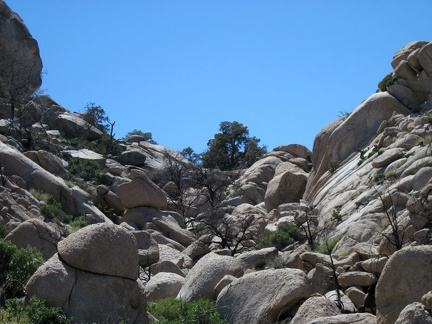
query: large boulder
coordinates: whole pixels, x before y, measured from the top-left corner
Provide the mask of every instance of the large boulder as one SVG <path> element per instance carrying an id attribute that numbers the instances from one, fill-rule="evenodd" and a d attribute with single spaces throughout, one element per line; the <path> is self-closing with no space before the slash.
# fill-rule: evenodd
<path id="1" fill-rule="evenodd" d="M 50 226 L 41 220 L 37 219 L 30 219 L 23 222 L 19 225 L 6 236 L 6 239 L 9 240 L 17 246 L 24 248 L 28 246 L 37 248 L 42 254 L 45 260 L 47 260 L 53 256 L 57 251 L 57 245 L 61 238 L 61 234 L 57 229 Z"/>
<path id="2" fill-rule="evenodd" d="M 133 234 L 121 227 L 113 224 L 109 224 L 101 223 L 87 226 L 76 232 L 70 235 L 58 244 L 58 252 L 62 260 L 72 267 L 97 274 L 116 276 L 127 278 L 134 280 L 138 279 L 139 269 L 139 262 L 137 241 Z"/>
<path id="3" fill-rule="evenodd" d="M 167 237 L 183 245 L 184 246 L 188 246 L 193 243 L 196 239 L 195 235 L 191 232 L 187 230 L 182 228 L 174 222 L 168 222 L 158 218 L 153 218 L 152 221 L 161 232 L 163 234 Z"/>
<path id="4" fill-rule="evenodd" d="M 139 206 L 140 207 L 131 208 L 125 211 L 120 221 L 122 223 L 124 222 L 132 226 L 137 227 L 140 229 L 146 229 L 148 223 L 154 224 L 151 222 L 155 218 L 161 219 L 168 222 L 171 222 L 177 225 L 181 225 L 184 223 L 177 217 L 179 216 L 176 212 L 168 211 L 162 211 L 153 207 L 149 207 Z M 152 228 L 154 229 L 154 225 Z"/>
<path id="5" fill-rule="evenodd" d="M 138 253 L 139 259 L 139 265 L 143 268 L 147 267 L 158 262 L 159 260 L 159 248 L 158 244 L 147 231 L 134 231 L 132 232 L 137 242 Z"/>
<path id="6" fill-rule="evenodd" d="M 125 151 L 121 153 L 117 159 L 117 161 L 121 163 L 121 164 L 137 166 L 143 166 L 147 157 L 142 150 L 135 148 L 137 149 L 130 149 Z"/>
<path id="7" fill-rule="evenodd" d="M 216 303 L 216 307 L 224 318 L 232 323 L 274 323 L 290 314 L 291 309 L 301 300 L 310 296 L 310 286 L 307 280 L 306 275 L 303 271 L 295 269 L 276 269 L 259 271 L 247 274 L 242 277 L 235 280 L 223 289 L 218 296 Z"/>
<path id="8" fill-rule="evenodd" d="M 127 182 L 124 182 L 113 188 L 113 192 L 118 195 L 123 205 L 127 208 L 132 208 L 142 206 L 153 207 L 163 209 L 167 208 L 167 199 L 163 191 L 141 171 L 135 169 L 131 171 L 129 176 L 131 180 Z"/>
<path id="9" fill-rule="evenodd" d="M 377 323 L 394 323 L 403 309 L 409 304 L 416 302 L 420 302 L 422 297 L 432 289 L 432 264 L 430 261 L 432 258 L 432 246 L 425 246 L 408 247 L 394 253 L 387 262 L 376 286 L 376 293 Z"/>
<path id="10" fill-rule="evenodd" d="M 178 274 L 167 272 L 160 272 L 155 275 L 147 282 L 145 286 L 145 290 L 147 301 L 153 301 L 168 297 L 176 297 L 181 288 L 185 281 L 184 277 Z"/>
<path id="11" fill-rule="evenodd" d="M 76 269 L 61 261 L 57 253 L 35 272 L 26 285 L 27 301 L 34 295 L 46 301 L 48 306 L 62 308 L 66 314 L 73 317 L 75 323 L 117 323 L 121 322 L 134 323 L 148 323 L 146 308 L 146 300 L 144 287 L 140 280 L 132 280 L 122 277 L 106 275 L 100 275 Z"/>
<path id="12" fill-rule="evenodd" d="M 411 324 L 415 323 L 424 324 L 432 324 L 432 318 L 430 314 L 426 308 L 422 303 L 418 302 L 413 303 L 408 305 L 403 309 L 395 323 L 396 324 Z"/>
<path id="13" fill-rule="evenodd" d="M 90 141 L 99 139 L 103 136 L 103 132 L 94 126 L 90 124 L 83 119 L 76 115 L 68 113 L 62 113 L 57 118 L 57 123 L 59 131 L 63 134 L 68 137 L 75 138 L 82 138 Z"/>
<path id="14" fill-rule="evenodd" d="M 302 145 L 298 144 L 289 144 L 287 145 L 282 145 L 275 148 L 271 151 L 283 151 L 291 154 L 297 157 L 299 157 L 307 160 L 311 158 L 312 154 L 312 152 L 306 147 Z"/>
<path id="15" fill-rule="evenodd" d="M 281 163 L 277 168 L 275 177 L 268 183 L 267 190 L 265 194 L 265 205 L 267 210 L 269 211 L 277 207 L 281 204 L 285 203 L 298 202 L 303 196 L 308 177 L 307 173 L 297 166 L 289 162 Z"/>
<path id="16" fill-rule="evenodd" d="M 428 44 L 428 42 L 426 41 L 416 41 L 408 43 L 404 46 L 394 54 L 391 64 L 394 69 L 396 69 L 401 62 L 404 61 L 408 61 L 408 56 L 409 58 L 410 54 L 417 50 L 421 49 L 424 45 Z"/>
<path id="17" fill-rule="evenodd" d="M 321 186 L 317 184 L 322 176 L 329 170 L 329 166 L 333 165 L 334 169 L 339 163 L 347 158 L 359 148 L 362 148 L 369 144 L 370 140 L 374 138 L 379 127 L 384 120 L 387 120 L 395 113 L 406 115 L 412 113 L 395 98 L 387 92 L 381 92 L 372 95 L 364 101 L 347 117 L 339 119 L 328 126 L 318 134 L 315 140 L 313 154 L 314 171 L 308 184 L 304 199 L 311 201 Z"/>
<path id="18" fill-rule="evenodd" d="M 331 316 L 340 315 L 341 312 L 333 301 L 325 297 L 321 296 L 317 296 L 308 298 L 300 307 L 293 318 L 291 323 L 308 323 L 313 320 L 320 317 L 327 317 Z"/>
<path id="19" fill-rule="evenodd" d="M 232 275 L 239 278 L 243 273 L 243 268 L 241 262 L 237 259 L 230 256 L 223 256 L 213 253 L 209 253 L 200 259 L 188 273 L 185 278 L 185 282 L 177 297 L 188 301 L 195 300 L 202 298 L 215 300 L 217 296 L 214 289 L 218 282 L 226 275 Z"/>
<path id="20" fill-rule="evenodd" d="M 25 152 L 25 156 L 26 156 L 33 161 L 38 164 L 44 169 L 51 173 L 64 179 L 67 177 L 68 173 L 65 168 L 61 159 L 53 154 L 44 150 L 37 151 L 29 151 Z"/>

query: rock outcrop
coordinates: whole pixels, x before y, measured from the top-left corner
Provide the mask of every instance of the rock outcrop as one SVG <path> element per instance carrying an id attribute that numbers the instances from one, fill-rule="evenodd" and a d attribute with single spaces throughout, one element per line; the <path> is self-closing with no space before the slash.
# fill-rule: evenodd
<path id="1" fill-rule="evenodd" d="M 431 144 L 432 140 L 432 43 L 423 41 L 410 43 L 396 53 L 391 64 L 395 70 L 379 84 L 380 90 L 361 103 L 353 112 L 330 123 L 317 134 L 312 152 L 301 144 L 279 145 L 247 169 L 231 171 L 208 170 L 194 164 L 174 150 L 144 141 L 143 137 L 135 135 L 124 141 L 112 138 L 97 125 L 90 125 L 81 113 L 72 113 L 45 94 L 20 103 L 21 121 L 14 117 L 14 96 L 26 97 L 39 87 L 41 63 L 36 42 L 16 14 L 0 1 L 0 59 L 0 149 L 0 222 L 8 240 L 21 247 L 32 246 L 40 250 L 46 261 L 27 282 L 25 300 L 38 295 L 50 305 L 60 307 L 77 322 L 119 322 L 148 323 L 146 302 L 174 296 L 192 302 L 202 298 L 213 300 L 223 317 L 233 323 L 258 323 L 282 321 L 297 323 L 384 323 L 432 322 L 431 248 L 432 170 Z M 6 68 L 12 52 L 24 78 L 29 85 L 19 94 Z M 93 176 L 85 177 L 70 167 L 78 160 L 81 164 Z"/>
<path id="2" fill-rule="evenodd" d="M 73 234 L 60 242 L 58 248 L 59 252 L 41 266 L 28 282 L 26 289 L 29 298 L 34 295 L 46 300 L 49 305 L 60 307 L 77 322 L 116 322 L 123 321 L 138 323 L 147 323 L 146 300 L 144 286 L 138 278 L 139 259 L 136 239 L 132 234 L 119 226 L 106 224 L 95 224 Z"/>
<path id="3" fill-rule="evenodd" d="M 41 77 L 42 67 L 42 62 L 37 41 L 33 38 L 19 15 L 13 12 L 4 1 L 0 1 L 0 32 L 2 36 L 0 40 L 0 74 L 2 81 L 0 88 L 0 92 L 3 98 L 7 98 L 6 104 L 0 106 L 0 114 L 1 118 L 10 118 L 14 114 L 13 110 L 14 106 L 18 104 L 18 101 L 31 95 L 41 86 L 42 81 Z"/>

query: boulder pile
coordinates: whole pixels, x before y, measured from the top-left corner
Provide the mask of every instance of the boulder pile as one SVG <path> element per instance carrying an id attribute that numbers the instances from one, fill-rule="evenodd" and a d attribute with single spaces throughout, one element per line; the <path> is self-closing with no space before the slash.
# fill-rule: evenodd
<path id="1" fill-rule="evenodd" d="M 5 239 L 21 247 L 33 246 L 42 252 L 45 262 L 27 282 L 24 303 L 34 295 L 44 299 L 49 306 L 59 307 L 76 322 L 115 322 L 148 323 L 147 304 L 170 296 L 192 302 L 202 298 L 211 300 L 223 318 L 232 323 L 432 323 L 431 247 L 432 207 L 432 42 L 418 41 L 406 45 L 396 53 L 391 64 L 395 70 L 380 82 L 378 91 L 362 102 L 353 112 L 330 123 L 317 134 L 312 151 L 300 144 L 279 145 L 246 169 L 226 171 L 206 169 L 171 149 L 147 142 L 139 134 L 119 141 L 111 137 L 116 148 L 108 153 L 98 147 L 107 134 L 79 113 L 72 113 L 45 94 L 31 98 L 19 108 L 28 116 L 18 128 L 9 127 L 15 121 L 8 98 L 0 98 L 0 222 L 5 230 Z M 25 72 L 29 65 L 39 72 L 42 66 L 36 43 L 17 15 L 0 2 L 0 28 L 10 40 L 0 45 L 5 54 L 21 39 L 27 40 L 19 54 Z M 74 174 L 70 168 L 75 162 L 101 172 L 88 178 Z M 33 93 L 41 83 L 28 69 L 29 93 Z M 30 131 L 37 145 L 19 135 L 19 127 Z M 0 77 L 8 78 L 1 63 Z"/>

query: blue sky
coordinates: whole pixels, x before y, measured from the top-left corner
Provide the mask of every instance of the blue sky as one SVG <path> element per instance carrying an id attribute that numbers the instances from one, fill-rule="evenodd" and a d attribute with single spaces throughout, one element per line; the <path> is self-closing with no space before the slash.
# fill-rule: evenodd
<path id="1" fill-rule="evenodd" d="M 358 104 L 376 91 L 378 82 L 392 70 L 390 63 L 395 52 L 407 43 L 417 40 L 430 40 L 432 32 L 432 0 L 419 0 L 414 2 L 381 0 L 328 0 L 286 1 L 276 0 L 198 0 L 194 1 L 130 0 L 119 1 L 107 0 L 6 0 L 7 4 L 20 15 L 39 44 L 45 72 L 42 89 L 60 104 L 71 111 L 82 111 L 89 101 L 101 105 L 115 125 L 116 138 L 120 138 L 134 129 L 150 132 L 159 144 L 179 151 L 189 146 L 199 153 L 206 149 L 207 141 L 213 137 L 222 121 L 238 121 L 249 128 L 250 135 L 258 137 L 270 150 L 278 145 L 296 143 L 312 148 L 314 138 L 320 129 L 343 113 L 353 111 Z"/>

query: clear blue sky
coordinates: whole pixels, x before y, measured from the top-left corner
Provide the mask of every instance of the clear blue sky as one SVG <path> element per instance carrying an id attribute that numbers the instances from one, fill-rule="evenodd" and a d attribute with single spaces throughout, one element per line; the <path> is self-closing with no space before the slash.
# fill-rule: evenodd
<path id="1" fill-rule="evenodd" d="M 194 1 L 144 0 L 68 0 L 6 0 L 7 4 L 20 15 L 38 43 L 46 72 L 41 88 L 60 104 L 71 111 L 83 111 L 87 103 L 94 102 L 102 106 L 115 125 L 116 138 L 120 138 L 134 129 L 150 132 L 159 144 L 178 150 L 189 146 L 199 153 L 206 149 L 207 141 L 217 134 L 220 121 L 237 121 L 249 127 L 250 135 L 260 138 L 269 150 L 278 145 L 296 143 L 311 147 L 318 131 L 343 112 L 350 112 L 363 100 L 375 92 L 378 83 L 391 69 L 390 63 L 395 52 L 407 43 L 417 40 L 432 40 L 432 1 L 346 0 L 335 1 L 313 0 L 304 1 L 278 0 L 198 0 Z"/>

